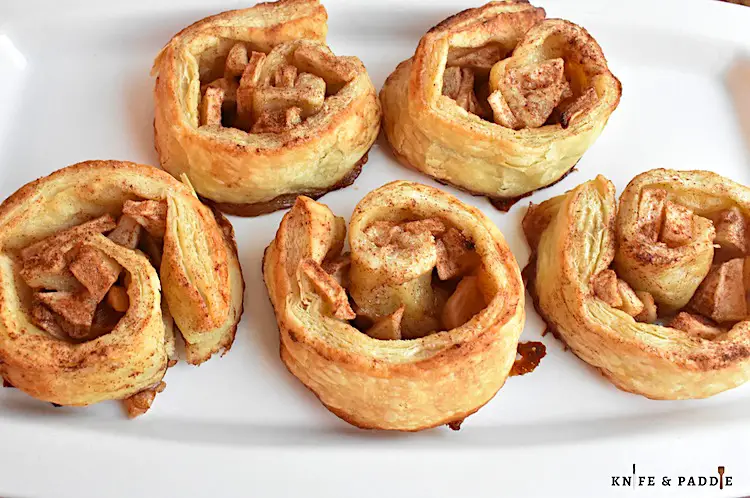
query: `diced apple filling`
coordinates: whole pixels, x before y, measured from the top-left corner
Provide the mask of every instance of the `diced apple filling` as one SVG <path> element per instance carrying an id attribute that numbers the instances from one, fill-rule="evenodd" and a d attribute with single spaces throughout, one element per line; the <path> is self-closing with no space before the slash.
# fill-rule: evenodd
<path id="1" fill-rule="evenodd" d="M 22 265 L 21 276 L 34 291 L 30 307 L 30 316 L 33 323 L 58 339 L 78 341 L 90 340 L 110 332 L 130 306 L 127 290 L 129 276 L 115 260 L 85 241 L 94 234 L 110 232 L 107 236 L 114 243 L 132 249 L 139 247 L 149 252 L 143 241 L 149 240 L 156 246 L 155 250 L 161 253 L 161 239 L 165 232 L 167 208 L 166 202 L 150 200 L 139 201 L 129 200 L 124 203 L 122 216 L 117 222 L 108 214 L 56 233 L 22 249 L 19 253 Z M 122 285 L 117 284 L 122 278 Z"/>
<path id="2" fill-rule="evenodd" d="M 708 340 L 713 340 L 725 331 L 710 320 L 702 316 L 693 314 L 686 312 L 680 312 L 675 317 L 667 326 L 683 331 L 692 336 Z"/>
<path id="3" fill-rule="evenodd" d="M 651 323 L 657 319 L 657 308 L 653 297 L 650 293 L 643 291 L 635 291 L 623 280 L 618 278 L 614 270 L 608 269 L 596 275 L 592 281 L 593 292 L 595 296 L 614 308 L 619 309 L 633 317 L 638 321 Z"/>
<path id="4" fill-rule="evenodd" d="M 694 294 L 688 306 L 702 315 L 720 323 L 738 321 L 744 319 L 747 315 L 747 310 L 745 284 L 745 258 L 736 258 L 713 266 Z"/>

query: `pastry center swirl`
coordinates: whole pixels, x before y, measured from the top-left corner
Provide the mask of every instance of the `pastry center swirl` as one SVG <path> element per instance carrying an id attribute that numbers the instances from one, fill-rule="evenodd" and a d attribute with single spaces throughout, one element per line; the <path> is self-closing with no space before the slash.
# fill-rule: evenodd
<path id="1" fill-rule="evenodd" d="M 303 266 L 303 270 L 317 283 L 317 290 L 325 295 L 334 307 L 334 315 L 338 318 L 350 320 L 360 330 L 377 339 L 415 339 L 442 330 L 450 330 L 462 325 L 487 306 L 477 274 L 480 265 L 480 259 L 470 238 L 458 229 L 437 218 L 429 218 L 418 220 L 396 221 L 376 221 L 367 226 L 361 235 L 363 239 L 351 253 L 324 260 L 319 271 Z"/>
<path id="2" fill-rule="evenodd" d="M 205 76 L 210 81 L 201 81 L 201 99 L 199 109 L 200 125 L 236 128 L 251 133 L 280 133 L 290 130 L 325 109 L 327 98 L 335 94 L 347 83 L 353 80 L 358 72 L 358 67 L 353 58 L 336 56 L 324 45 L 311 43 L 301 44 L 281 54 L 279 50 L 270 54 L 250 49 L 244 42 L 237 42 L 231 48 L 225 59 L 219 58 L 213 63 L 218 66 Z M 223 75 L 215 80 L 210 78 L 223 69 Z"/>
<path id="3" fill-rule="evenodd" d="M 750 264 L 747 257 L 750 246 L 747 217 L 737 206 L 699 215 L 670 196 L 665 189 L 650 188 L 643 191 L 639 200 L 636 239 L 620 241 L 613 267 L 596 274 L 592 281 L 592 291 L 596 297 L 634 317 L 638 321 L 650 323 L 659 322 L 668 326 L 705 339 L 713 339 L 730 330 L 734 324 L 747 319 L 749 310 L 747 292 L 750 287 Z M 651 264 L 667 259 L 669 264 Z"/>
<path id="4" fill-rule="evenodd" d="M 21 249 L 18 254 L 21 264 L 20 276 L 31 289 L 30 316 L 33 323 L 58 339 L 71 342 L 84 342 L 111 332 L 129 307 L 128 287 L 130 283 L 130 274 L 112 258 L 85 241 L 94 234 L 106 234 L 111 241 L 126 248 L 143 250 L 156 270 L 160 267 L 167 212 L 167 202 L 151 200 L 129 200 L 124 203 L 119 220 L 108 214 L 58 232 Z"/>
<path id="5" fill-rule="evenodd" d="M 560 124 L 565 129 L 572 121 L 593 107 L 598 99 L 596 90 L 588 83 L 582 83 L 576 75 L 575 64 L 568 63 L 564 57 L 540 58 L 533 61 L 517 61 L 499 46 L 491 44 L 476 49 L 462 48 L 450 48 L 443 76 L 442 94 L 454 100 L 459 107 L 486 120 L 514 130 Z"/>

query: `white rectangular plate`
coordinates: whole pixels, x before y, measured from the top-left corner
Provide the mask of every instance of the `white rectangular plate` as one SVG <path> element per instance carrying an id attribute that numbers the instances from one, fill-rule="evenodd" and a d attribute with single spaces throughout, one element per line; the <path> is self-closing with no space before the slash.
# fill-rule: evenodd
<path id="1" fill-rule="evenodd" d="M 168 387 L 145 417 L 129 422 L 115 402 L 84 408 L 55 408 L 9 388 L 0 392 L 0 496 L 250 496 L 490 496 L 615 495 L 628 492 L 611 486 L 611 476 L 632 474 L 662 476 L 714 475 L 721 464 L 734 479 L 725 496 L 750 495 L 750 385 L 705 400 L 676 402 L 654 401 L 619 391 L 549 336 L 541 338 L 544 326 L 529 303 L 523 340 L 542 340 L 549 352 L 535 373 L 510 379 L 493 401 L 469 419 L 458 433 L 442 428 L 411 435 L 367 432 L 354 429 L 331 414 L 287 371 L 278 357 L 278 333 L 261 275 L 260 260 L 284 213 L 280 212 L 253 219 L 233 218 L 246 284 L 245 313 L 232 351 L 197 368 L 181 363 L 165 376 Z M 157 165 L 152 134 L 151 60 L 174 33 L 206 15 L 251 4 L 209 1 L 139 0 L 114 4 L 85 0 L 64 7 L 51 0 L 0 5 L 0 199 L 28 181 L 85 159 L 123 159 Z M 562 17 L 585 26 L 599 42 L 623 86 L 623 98 L 600 139 L 589 150 L 574 172 L 557 185 L 536 193 L 529 199 L 536 203 L 602 173 L 614 181 L 619 192 L 636 173 L 656 167 L 710 169 L 750 186 L 749 156 L 725 82 L 725 71 L 750 52 L 750 9 L 714 2 L 670 1 L 602 2 L 594 0 L 551 2 L 536 1 L 553 17 Z M 421 35 L 445 17 L 480 2 L 441 0 L 410 4 L 396 0 L 357 2 L 327 0 L 330 46 L 339 55 L 359 55 L 378 89 L 396 64 L 412 54 Z M 438 185 L 430 179 L 400 166 L 388 153 L 381 136 L 356 184 L 322 198 L 335 212 L 348 218 L 359 199 L 372 189 L 397 178 Z M 528 202 L 520 202 L 507 214 L 498 212 L 484 199 L 439 186 L 485 212 L 503 232 L 522 267 L 529 251 L 519 227 Z M 679 488 L 674 485 L 638 488 L 639 495 L 719 496 L 718 488 Z"/>

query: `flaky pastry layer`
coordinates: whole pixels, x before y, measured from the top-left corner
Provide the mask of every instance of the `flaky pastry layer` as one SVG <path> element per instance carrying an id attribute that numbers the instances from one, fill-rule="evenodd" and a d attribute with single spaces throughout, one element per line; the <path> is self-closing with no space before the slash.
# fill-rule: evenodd
<path id="1" fill-rule="evenodd" d="M 430 224 L 436 218 L 458 229 L 480 257 L 477 274 L 469 278 L 477 282 L 479 298 L 488 303 L 462 325 L 409 340 L 385 340 L 372 338 L 347 322 L 354 317 L 344 294 L 329 293 L 328 302 L 321 290 L 332 277 L 309 270 L 339 259 L 346 235 L 346 224 L 326 206 L 303 196 L 284 217 L 274 240 L 266 250 L 263 267 L 264 278 L 277 319 L 281 340 L 281 358 L 292 373 L 318 396 L 329 410 L 357 427 L 413 431 L 463 420 L 490 400 L 503 385 L 516 356 L 517 343 L 524 324 L 524 291 L 517 264 L 498 229 L 482 213 L 437 189 L 400 180 L 386 185 L 368 194 L 356 207 L 349 228 L 348 240 L 351 251 L 350 291 L 358 307 L 386 306 L 400 288 L 413 289 L 424 270 L 429 280 L 433 268 L 425 259 L 434 256 L 434 238 L 425 231 L 406 240 L 422 240 L 425 244 L 383 259 L 387 252 L 372 231 L 384 223 Z M 394 320 L 406 320 L 414 293 L 408 292 Z M 387 322 L 377 333 L 387 333 Z"/>
<path id="2" fill-rule="evenodd" d="M 200 202 L 191 187 L 154 167 L 119 161 L 89 161 L 67 167 L 24 186 L 0 205 L 0 374 L 7 382 L 37 398 L 63 405 L 86 405 L 109 399 L 123 399 L 159 384 L 167 368 L 168 329 L 162 318 L 162 292 L 177 326 L 184 339 L 188 363 L 198 364 L 210 358 L 212 354 L 231 347 L 242 310 L 244 286 L 231 224 Z M 31 291 L 19 275 L 22 268 L 19 251 L 40 240 L 100 216 L 120 216 L 126 201 L 135 199 L 166 202 L 167 210 L 160 269 L 155 268 L 142 252 L 124 247 L 97 233 L 82 242 L 82 247 L 92 246 L 112 258 L 128 272 L 127 295 L 130 305 L 112 331 L 85 342 L 71 342 L 57 338 L 35 325 L 29 314 Z"/>
<path id="3" fill-rule="evenodd" d="M 695 314 L 695 300 L 666 327 L 657 320 L 654 305 L 658 306 L 660 317 L 669 316 L 686 304 L 709 272 L 715 247 L 721 252 L 728 248 L 714 245 L 715 230 L 709 219 L 726 210 L 737 209 L 746 216 L 750 213 L 750 189 L 713 173 L 704 171 L 677 171 L 657 169 L 642 174 L 633 179 L 621 196 L 618 210 L 613 183 L 600 176 L 564 194 L 532 207 L 524 220 L 524 229 L 533 251 L 528 284 L 538 309 L 552 329 L 577 356 L 598 369 L 619 388 L 655 399 L 704 398 L 738 386 L 750 378 L 750 323 L 746 316 L 733 323 L 707 326 L 709 321 Z M 618 284 L 624 301 L 616 295 L 617 308 L 605 300 L 601 275 L 622 279 Z M 678 244 L 666 229 L 677 226 L 669 210 L 683 212 L 688 222 Z M 649 215 L 655 193 L 664 197 L 668 207 L 666 214 Z M 740 292 L 741 306 L 745 310 L 745 293 L 741 276 L 738 282 L 726 282 L 740 288 L 725 288 L 726 292 Z M 640 307 L 628 314 L 628 299 Z M 651 227 L 657 217 L 661 218 L 653 231 Z"/>
<path id="4" fill-rule="evenodd" d="M 422 37 L 413 57 L 401 63 L 388 78 L 380 93 L 384 116 L 383 127 L 391 147 L 402 162 L 441 181 L 495 200 L 498 207 L 505 209 L 520 197 L 557 181 L 572 169 L 590 145 L 596 140 L 619 101 L 622 86 L 609 70 L 600 47 L 584 29 L 565 20 L 545 19 L 545 11 L 522 1 L 490 2 L 482 7 L 463 11 L 441 22 Z M 469 86 L 466 90 L 446 88 L 457 69 Z M 554 92 L 550 72 L 559 76 L 561 85 L 555 96 L 538 92 Z M 565 109 L 553 124 L 547 119 L 554 106 Z M 487 79 L 489 71 L 489 82 L 482 87 L 478 85 L 480 76 Z"/>
<path id="5" fill-rule="evenodd" d="M 201 20 L 175 35 L 156 58 L 152 73 L 157 76 L 155 91 L 155 142 L 162 167 L 176 176 L 187 173 L 200 197 L 213 201 L 220 209 L 233 214 L 253 216 L 292 205 L 296 194 L 320 196 L 327 191 L 349 185 L 354 179 L 379 130 L 381 112 L 376 92 L 362 63 L 354 57 L 341 58 L 347 70 L 346 81 L 338 81 L 336 75 L 327 73 L 326 61 L 336 60 L 325 44 L 327 13 L 317 0 L 281 0 L 257 5 L 248 9 L 227 12 Z M 255 82 L 247 85 L 248 92 L 265 85 L 280 65 L 297 64 L 300 74 L 304 71 L 314 75 L 305 81 L 322 77 L 326 82 L 325 103 L 310 115 L 286 116 L 295 121 L 280 129 L 260 128 L 239 129 L 240 125 L 206 125 L 201 123 L 202 88 L 207 82 L 201 80 L 217 62 L 223 61 L 236 44 L 242 44 L 244 51 L 257 57 Z M 295 53 L 300 50 L 315 54 L 323 54 L 322 63 L 313 57 L 302 63 Z M 286 84 L 300 87 L 303 83 L 293 79 Z M 254 114 L 253 118 L 258 124 L 260 117 Z"/>

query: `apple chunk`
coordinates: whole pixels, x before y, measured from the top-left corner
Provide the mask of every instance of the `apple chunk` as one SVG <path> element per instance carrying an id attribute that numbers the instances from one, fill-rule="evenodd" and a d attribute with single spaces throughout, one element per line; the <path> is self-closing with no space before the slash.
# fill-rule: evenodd
<path id="1" fill-rule="evenodd" d="M 634 317 L 640 315 L 644 309 L 644 305 L 636 293 L 625 281 L 618 278 L 614 270 L 608 269 L 601 272 L 595 276 L 592 282 L 593 289 L 595 296 L 614 308 L 617 308 Z"/>
<path id="2" fill-rule="evenodd" d="M 744 276 L 744 258 L 737 258 L 713 266 L 694 294 L 689 304 L 691 308 L 702 315 L 710 318 L 719 323 L 743 320 L 747 315 L 747 307 L 745 295 Z"/>
<path id="3" fill-rule="evenodd" d="M 670 247 L 678 247 L 686 244 L 692 239 L 693 233 L 693 214 L 691 210 L 680 205 L 667 200 L 664 206 L 664 217 L 660 236 L 660 240 L 665 243 Z"/>
<path id="4" fill-rule="evenodd" d="M 714 339 L 724 332 L 724 331 L 709 320 L 701 316 L 692 314 L 685 312 L 679 312 L 668 325 L 669 327 L 683 331 L 692 336 L 699 337 L 708 340 Z"/>
<path id="5" fill-rule="evenodd" d="M 741 211 L 736 206 L 719 213 L 715 222 L 716 232 L 715 244 L 719 245 L 721 253 L 728 259 L 741 257 L 747 253 L 748 246 L 747 235 L 747 223 Z"/>

